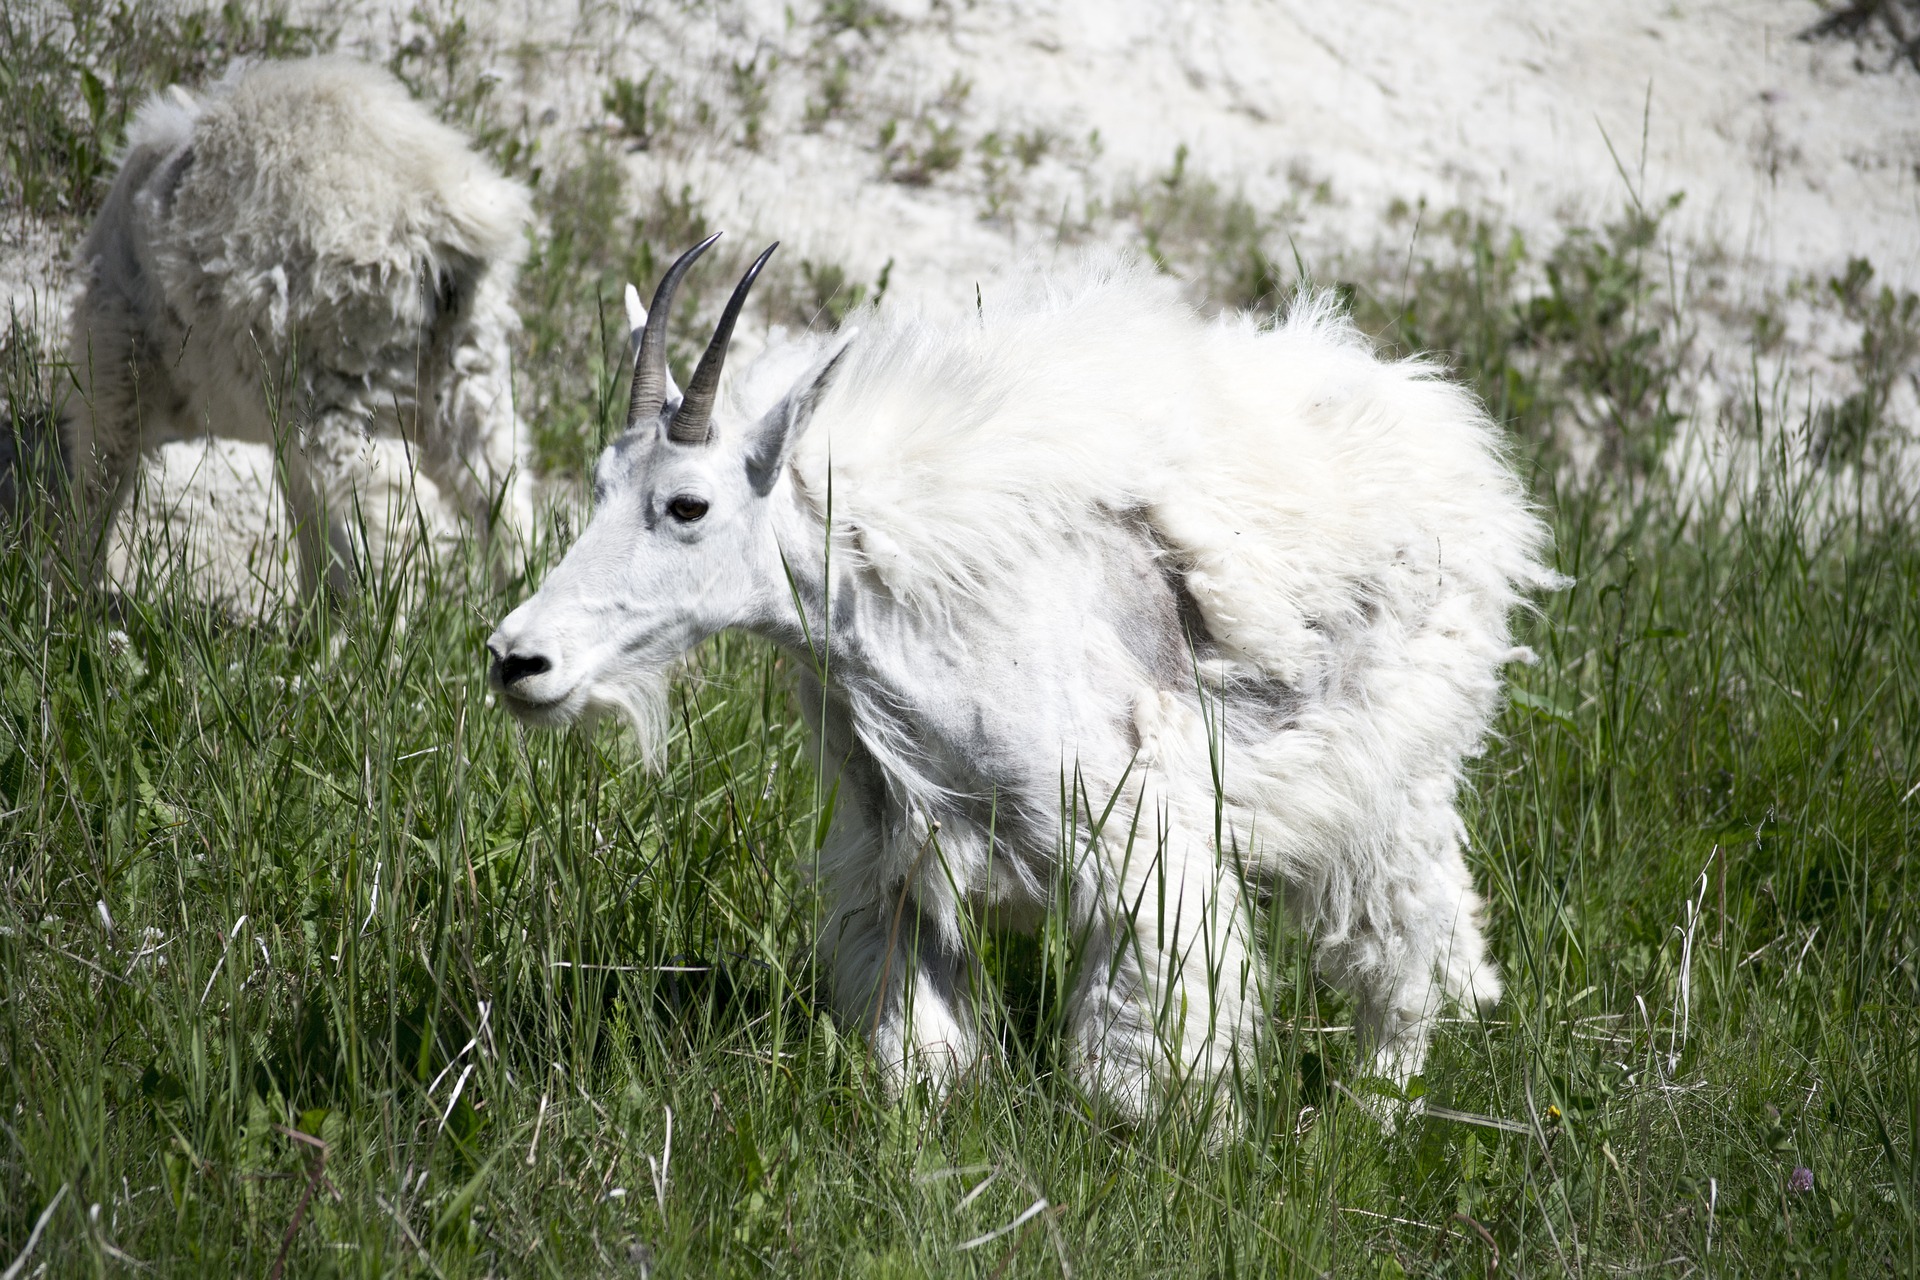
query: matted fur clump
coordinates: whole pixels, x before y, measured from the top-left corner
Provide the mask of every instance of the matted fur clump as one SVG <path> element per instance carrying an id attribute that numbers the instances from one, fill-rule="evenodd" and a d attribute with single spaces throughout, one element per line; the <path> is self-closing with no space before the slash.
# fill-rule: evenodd
<path id="1" fill-rule="evenodd" d="M 524 253 L 530 197 L 412 99 L 389 74 L 344 57 L 238 66 L 201 95 L 171 88 L 139 109 L 112 189 L 80 252 L 86 287 L 72 320 L 70 354 L 80 395 L 64 416 L 68 450 L 81 498 L 80 522 L 96 555 L 144 453 L 170 440 L 207 434 L 279 445 L 308 583 L 349 587 L 359 570 L 389 560 L 417 520 L 411 470 L 380 465 L 369 440 L 397 437 L 441 501 L 485 527 L 497 523 L 515 544 L 530 522 L 522 429 L 511 400 L 508 341 L 517 324 L 510 293 Z"/>
<path id="2" fill-rule="evenodd" d="M 835 827 L 820 864 L 830 911 L 822 939 L 840 1007 L 901 1083 L 917 1073 L 948 1081 L 987 1051 L 974 1014 L 980 976 L 968 916 L 1029 927 L 1064 910 L 1079 940 L 1070 1055 L 1088 1086 L 1135 1116 L 1168 1087 L 1223 1079 L 1262 1024 L 1252 898 L 1272 894 L 1315 936 L 1320 971 L 1352 996 L 1375 1069 L 1402 1082 L 1421 1067 L 1431 1022 L 1447 997 L 1486 1006 L 1501 994 L 1465 861 L 1456 793 L 1499 705 L 1501 664 L 1516 658 L 1508 618 L 1527 593 L 1558 581 L 1542 559 L 1547 540 L 1482 406 L 1426 363 L 1381 361 L 1327 295 L 1302 295 L 1280 320 L 1198 318 L 1166 281 L 1128 261 L 1100 259 L 957 324 L 874 316 L 850 345 L 773 351 L 743 382 L 732 410 L 689 432 L 671 402 L 645 405 L 600 465 L 600 510 L 565 560 L 489 642 L 507 707 L 542 724 L 633 705 L 679 651 L 728 626 L 768 634 L 812 671 L 801 693 L 838 781 Z"/>

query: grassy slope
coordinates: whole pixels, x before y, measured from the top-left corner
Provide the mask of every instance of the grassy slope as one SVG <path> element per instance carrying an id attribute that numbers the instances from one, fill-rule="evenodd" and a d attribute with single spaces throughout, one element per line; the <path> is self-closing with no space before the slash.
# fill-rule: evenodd
<path id="1" fill-rule="evenodd" d="M 400 633 L 379 602 L 304 645 L 158 601 L 129 608 L 121 654 L 105 620 L 51 605 L 24 556 L 5 560 L 5 935 L 0 937 L 4 1234 L 15 1249 L 54 1190 L 72 1188 L 41 1247 L 58 1272 L 122 1252 L 171 1270 L 268 1268 L 307 1185 L 311 1151 L 275 1126 L 309 1130 L 327 1143 L 326 1181 L 293 1245 L 295 1270 L 575 1271 L 640 1243 L 694 1271 L 989 1274 L 1016 1239 L 953 1251 L 1043 1197 L 1060 1209 L 1020 1238 L 1011 1274 L 1209 1274 L 1238 1269 L 1368 1272 L 1392 1249 L 1408 1274 L 1486 1267 L 1485 1227 L 1508 1267 L 1719 1259 L 1742 1269 L 1914 1266 L 1916 849 L 1920 611 L 1912 524 L 1836 523 L 1800 540 L 1769 519 L 1681 537 L 1657 503 L 1611 534 L 1578 498 L 1562 504 L 1563 564 L 1582 579 L 1535 624 L 1542 655 L 1482 767 L 1470 822 L 1511 995 L 1495 1022 L 1448 1027 L 1426 1081 L 1429 1103 L 1517 1123 L 1517 1130 L 1424 1119 L 1388 1136 L 1337 1090 L 1351 1047 L 1288 944 L 1277 949 L 1281 1032 L 1250 1091 L 1256 1138 L 1216 1158 L 1179 1126 L 1128 1135 L 1100 1132 L 1051 1066 L 1043 1028 L 1064 937 L 998 947 L 994 966 L 1010 983 L 1009 1066 L 941 1105 L 880 1106 L 862 1056 L 817 1015 L 805 953 L 813 906 L 798 873 L 819 809 L 776 659 L 750 643 L 716 645 L 686 702 L 668 777 L 644 778 L 607 739 L 524 737 L 484 707 L 478 650 L 494 601 L 415 610 Z M 675 1141 L 663 1195 L 651 1176 L 671 1108 Z M 990 1168 L 998 1176 L 962 1213 L 954 1207 Z M 1795 1165 L 1813 1170 L 1813 1192 L 1787 1190 Z M 1690 1006 L 1679 1009 L 1691 921 Z M 673 972 L 719 962 L 726 976 Z"/>
<path id="2" fill-rule="evenodd" d="M 1901 1274 L 1919 1269 L 1920 907 L 1913 876 L 1920 826 L 1920 550 L 1910 506 L 1818 515 L 1792 488 L 1708 520 L 1644 477 L 1673 424 L 1663 386 L 1672 370 L 1631 229 L 1563 245 L 1549 284 L 1522 297 L 1509 247 L 1463 228 L 1461 257 L 1391 272 L 1392 309 L 1359 292 L 1370 328 L 1453 352 L 1552 475 L 1569 406 L 1606 406 L 1607 466 L 1552 496 L 1563 568 L 1579 580 L 1529 623 L 1542 662 L 1521 671 L 1467 813 L 1510 998 L 1493 1021 L 1447 1026 L 1423 1085 L 1435 1113 L 1386 1133 L 1356 1104 L 1344 1011 L 1309 979 L 1297 940 L 1274 945 L 1277 1034 L 1244 1085 L 1250 1137 L 1218 1153 L 1178 1120 L 1134 1134 L 1103 1131 L 1053 1065 L 1050 1032 L 1072 939 L 994 940 L 1007 1064 L 944 1101 L 882 1106 L 861 1049 L 820 1014 L 808 952 L 816 909 L 801 872 L 823 811 L 779 659 L 750 642 L 714 644 L 686 692 L 666 777 L 643 776 L 616 737 L 525 737 L 484 704 L 479 642 L 509 600 L 457 565 L 406 614 L 388 592 L 305 626 L 224 624 L 160 579 L 109 612 L 67 604 L 44 586 L 32 534 L 15 530 L 0 555 L 0 1267 L 64 1187 L 32 1258 L 49 1272 L 268 1273 L 285 1247 L 285 1274 L 703 1274 L 974 1275 L 1469 1274 L 1700 1268 L 1713 1272 Z M 561 296 L 542 260 L 590 278 L 608 268 L 589 246 L 546 250 L 526 296 Z M 1152 239 L 1172 267 L 1206 274 L 1182 253 L 1170 216 Z M 591 423 L 597 394 L 583 377 L 558 416 Z M 1249 293 L 1273 288 L 1271 264 L 1234 261 Z M 1048 1207 L 1013 1232 L 962 1250 L 1043 1200 Z M 13 361 L 8 392 L 27 391 L 36 371 Z"/>

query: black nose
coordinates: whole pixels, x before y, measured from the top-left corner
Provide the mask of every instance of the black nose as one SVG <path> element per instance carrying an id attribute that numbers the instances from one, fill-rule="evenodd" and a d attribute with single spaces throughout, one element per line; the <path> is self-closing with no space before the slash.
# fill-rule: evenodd
<path id="1" fill-rule="evenodd" d="M 552 664 L 545 656 L 509 654 L 496 660 L 495 665 L 497 676 L 502 686 L 510 688 L 526 678 L 542 674 L 551 669 Z"/>

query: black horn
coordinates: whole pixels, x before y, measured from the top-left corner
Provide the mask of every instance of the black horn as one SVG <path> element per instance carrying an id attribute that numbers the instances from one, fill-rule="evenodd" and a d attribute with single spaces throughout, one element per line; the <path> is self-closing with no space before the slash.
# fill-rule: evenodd
<path id="1" fill-rule="evenodd" d="M 668 426 L 668 438 L 681 444 L 701 444 L 707 440 L 720 377 L 736 321 L 755 280 L 778 247 L 776 241 L 758 257 L 742 277 L 732 294 L 708 345 L 686 389 L 682 402 Z"/>
<path id="2" fill-rule="evenodd" d="M 655 292 L 641 340 L 635 353 L 628 421 L 629 428 L 659 415 L 665 404 L 668 378 L 666 366 L 666 334 L 672 297 L 684 275 L 697 259 L 721 237 L 717 232 L 683 254 L 667 271 Z"/>

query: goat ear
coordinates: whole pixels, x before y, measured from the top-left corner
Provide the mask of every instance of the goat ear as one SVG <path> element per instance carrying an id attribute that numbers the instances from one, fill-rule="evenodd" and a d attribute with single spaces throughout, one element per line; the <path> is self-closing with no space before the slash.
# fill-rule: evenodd
<path id="1" fill-rule="evenodd" d="M 748 445 L 746 464 L 750 482 L 756 494 L 763 496 L 770 491 L 794 444 L 805 431 L 858 333 L 856 329 L 848 332 L 837 350 L 805 377 L 761 421 Z"/>
<path id="2" fill-rule="evenodd" d="M 629 359 L 636 352 L 647 321 L 647 313 L 636 287 L 631 283 L 627 283 L 625 290 L 625 309 L 629 331 Z"/>

